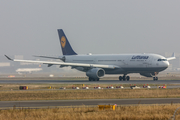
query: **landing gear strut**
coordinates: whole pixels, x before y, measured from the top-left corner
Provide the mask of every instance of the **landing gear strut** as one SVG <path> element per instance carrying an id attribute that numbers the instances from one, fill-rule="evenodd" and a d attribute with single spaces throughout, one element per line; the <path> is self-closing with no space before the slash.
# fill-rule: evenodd
<path id="1" fill-rule="evenodd" d="M 89 77 L 89 81 L 99 81 L 99 78 L 96 79 Z"/>
<path id="2" fill-rule="evenodd" d="M 153 80 L 156 81 L 158 80 L 158 77 L 153 77 Z"/>
<path id="3" fill-rule="evenodd" d="M 119 76 L 119 80 L 122 81 L 122 80 L 125 81 L 127 80 L 128 82 L 130 79 L 130 77 L 125 75 L 123 76 Z"/>

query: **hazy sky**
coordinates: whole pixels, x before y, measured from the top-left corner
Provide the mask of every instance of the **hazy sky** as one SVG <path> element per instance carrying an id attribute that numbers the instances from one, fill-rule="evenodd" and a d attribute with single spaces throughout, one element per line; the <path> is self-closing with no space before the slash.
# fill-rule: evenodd
<path id="1" fill-rule="evenodd" d="M 22 0 L 0 0 L 0 55 L 24 55 L 28 56 L 35 55 L 62 55 L 58 36 L 57 29 L 63 29 L 74 50 L 79 54 L 85 54 L 90 52 L 94 54 L 102 54 L 132 53 L 156 53 L 173 52 L 180 53 L 180 1 L 178 0 L 88 0 Z"/>

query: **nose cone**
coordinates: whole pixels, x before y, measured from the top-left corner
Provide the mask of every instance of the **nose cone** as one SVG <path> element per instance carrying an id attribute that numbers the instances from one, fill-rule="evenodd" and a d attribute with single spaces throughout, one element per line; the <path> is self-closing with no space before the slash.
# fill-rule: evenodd
<path id="1" fill-rule="evenodd" d="M 163 63 L 163 67 L 168 68 L 169 64 L 169 62 L 168 61 L 164 61 Z"/>
<path id="2" fill-rule="evenodd" d="M 167 61 L 162 61 L 164 62 L 160 62 L 162 63 L 158 65 L 159 71 L 162 71 L 168 68 L 169 64 L 169 62 Z"/>

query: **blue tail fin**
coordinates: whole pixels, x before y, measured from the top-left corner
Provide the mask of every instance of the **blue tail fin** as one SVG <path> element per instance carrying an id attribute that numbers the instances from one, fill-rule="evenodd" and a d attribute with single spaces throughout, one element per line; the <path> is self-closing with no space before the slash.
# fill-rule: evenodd
<path id="1" fill-rule="evenodd" d="M 59 38 L 62 50 L 64 56 L 65 55 L 77 55 L 77 53 L 75 53 L 70 44 L 62 29 L 58 29 Z"/>

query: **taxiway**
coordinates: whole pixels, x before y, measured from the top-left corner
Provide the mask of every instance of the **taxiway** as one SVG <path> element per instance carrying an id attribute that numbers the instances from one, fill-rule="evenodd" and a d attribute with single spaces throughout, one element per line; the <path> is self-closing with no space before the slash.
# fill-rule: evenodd
<path id="1" fill-rule="evenodd" d="M 14 107 L 38 108 L 51 107 L 56 107 L 69 106 L 73 106 L 90 105 L 107 104 L 127 105 L 146 104 L 167 104 L 180 103 L 180 98 L 142 98 L 138 99 L 97 99 L 79 100 L 50 100 L 32 101 L 0 101 L 0 108 L 2 109 L 6 109 Z"/>
<path id="2" fill-rule="evenodd" d="M 96 81 L 80 80 L 0 80 L 0 84 L 12 84 L 19 83 L 17 84 L 26 83 L 34 83 L 32 84 L 36 83 L 49 84 L 49 83 L 54 84 L 52 83 L 57 84 L 180 84 L 180 80 L 160 80 L 156 81 L 150 80 L 133 80 L 127 81 L 111 80 L 104 80 Z"/>

